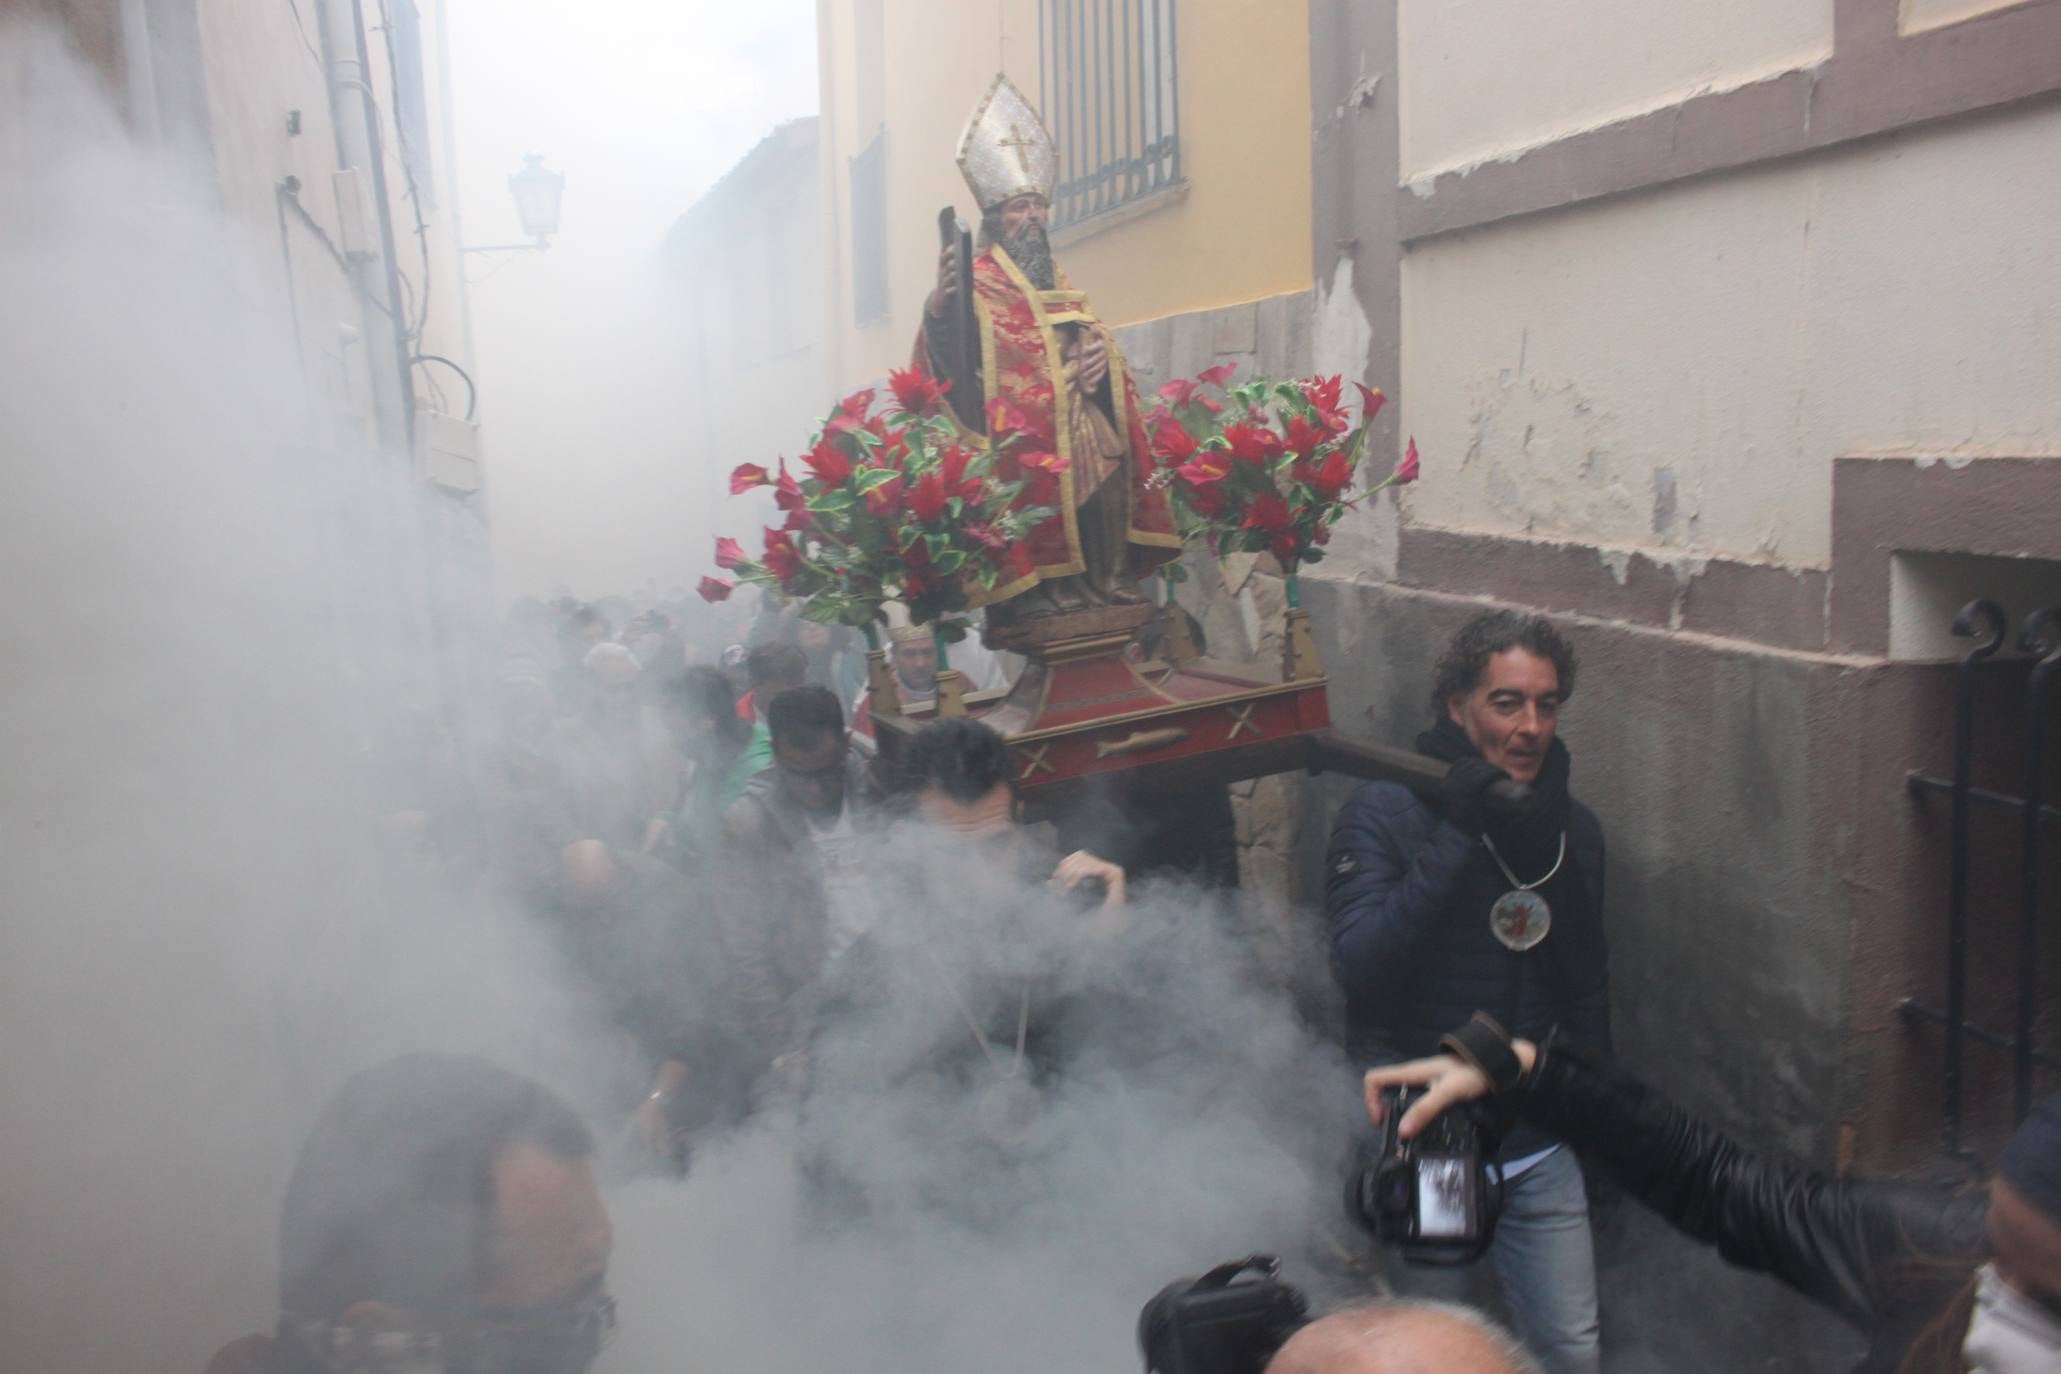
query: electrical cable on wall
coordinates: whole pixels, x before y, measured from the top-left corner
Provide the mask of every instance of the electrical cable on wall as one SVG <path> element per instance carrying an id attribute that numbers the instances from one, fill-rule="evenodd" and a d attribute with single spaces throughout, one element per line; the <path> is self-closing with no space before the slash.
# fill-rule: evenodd
<path id="1" fill-rule="evenodd" d="M 393 36 L 393 27 L 387 0 L 378 0 L 381 32 L 389 74 L 389 109 L 382 114 L 391 116 L 395 135 L 394 146 L 401 151 L 400 160 L 415 224 L 415 233 L 421 258 L 422 284 L 410 338 L 418 347 L 423 340 L 429 312 L 431 264 L 427 240 L 428 222 L 422 209 L 421 192 L 410 156 L 406 127 L 399 106 L 401 79 Z"/>
<path id="2" fill-rule="evenodd" d="M 287 0 L 292 17 L 302 43 L 319 68 L 326 72 L 328 66 L 309 36 L 296 0 Z"/>
<path id="3" fill-rule="evenodd" d="M 419 354 L 410 359 L 411 364 L 419 366 L 423 364 L 439 364 L 452 370 L 464 381 L 468 389 L 468 402 L 465 419 L 468 423 L 474 420 L 476 412 L 477 390 L 474 381 L 466 370 L 454 361 L 441 355 L 427 354 Z"/>

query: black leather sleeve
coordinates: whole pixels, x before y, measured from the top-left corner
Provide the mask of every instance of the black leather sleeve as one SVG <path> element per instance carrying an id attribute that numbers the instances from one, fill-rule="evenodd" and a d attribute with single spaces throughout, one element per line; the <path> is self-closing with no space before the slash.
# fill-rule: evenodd
<path id="1" fill-rule="evenodd" d="M 1521 1114 L 1607 1170 L 1623 1187 L 1672 1225 L 1743 1268 L 1768 1273 L 1867 1330 L 1908 1293 L 1934 1287 L 1942 1273 L 1965 1275 L 1983 1251 L 1983 1193 L 1922 1185 L 1839 1179 L 1749 1150 L 1681 1110 L 1661 1092 L 1577 1046 L 1555 1043 L 1520 1096 Z"/>

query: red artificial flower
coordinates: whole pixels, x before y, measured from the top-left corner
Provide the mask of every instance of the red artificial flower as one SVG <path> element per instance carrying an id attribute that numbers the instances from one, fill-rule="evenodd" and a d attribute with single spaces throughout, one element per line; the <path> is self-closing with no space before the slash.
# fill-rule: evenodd
<path id="1" fill-rule="evenodd" d="M 842 415 L 855 420 L 863 419 L 871 408 L 875 395 L 874 389 L 866 388 L 851 394 L 839 402 L 838 408 Z"/>
<path id="2" fill-rule="evenodd" d="M 1341 433 L 1347 428 L 1347 420 L 1340 408 L 1342 381 L 1340 375 L 1327 378 L 1306 380 L 1302 385 L 1304 397 L 1317 414 L 1318 421 L 1332 434 Z"/>
<path id="3" fill-rule="evenodd" d="M 1225 427 L 1222 433 L 1228 444 L 1228 451 L 1233 458 L 1248 462 L 1264 462 L 1278 455 L 1282 441 L 1272 430 L 1263 426 L 1246 422 L 1238 422 Z"/>
<path id="4" fill-rule="evenodd" d="M 990 399 L 987 406 L 988 433 L 992 443 L 999 444 L 1011 437 L 1028 434 L 1030 422 L 1023 412 L 1006 398 L 998 396 Z"/>
<path id="5" fill-rule="evenodd" d="M 1413 435 L 1408 440 L 1405 455 L 1393 473 L 1391 481 L 1396 484 L 1406 484 L 1418 480 L 1420 473 L 1419 457 Z"/>
<path id="6" fill-rule="evenodd" d="M 961 444 L 954 443 L 947 446 L 940 455 L 939 474 L 948 494 L 969 497 L 977 494 L 977 483 L 973 492 L 967 491 L 965 473 L 973 455 L 971 451 Z"/>
<path id="7" fill-rule="evenodd" d="M 1172 415 L 1161 412 L 1154 420 L 1150 438 L 1152 453 L 1159 462 L 1167 466 L 1176 466 L 1191 459 L 1198 450 L 1198 442 Z"/>
<path id="8" fill-rule="evenodd" d="M 1009 540 L 1005 533 L 991 523 L 973 522 L 964 527 L 966 536 L 975 543 L 991 550 L 1001 550 L 1008 546 Z"/>
<path id="9" fill-rule="evenodd" d="M 1371 389 L 1360 383 L 1353 383 L 1360 394 L 1362 402 L 1361 425 L 1370 424 L 1385 404 L 1387 399 L 1384 393 L 1378 389 Z"/>
<path id="10" fill-rule="evenodd" d="M 1230 473 L 1230 461 L 1221 450 L 1202 451 L 1190 462 L 1174 469 L 1177 476 L 1190 487 L 1207 487 L 1218 483 Z"/>
<path id="11" fill-rule="evenodd" d="M 1224 387 L 1235 373 L 1237 368 L 1236 363 L 1225 363 L 1205 370 L 1199 374 L 1197 380 L 1203 383 Z"/>
<path id="12" fill-rule="evenodd" d="M 1191 487 L 1187 492 L 1188 505 L 1198 514 L 1210 520 L 1222 515 L 1228 505 L 1228 493 L 1224 487 L 1211 483 Z"/>
<path id="13" fill-rule="evenodd" d="M 1022 455 L 1021 460 L 1023 465 L 1056 475 L 1066 472 L 1070 466 L 1070 461 L 1052 452 L 1040 451 Z"/>
<path id="14" fill-rule="evenodd" d="M 1220 413 L 1223 407 L 1221 403 L 1202 393 L 1200 380 L 1176 379 L 1163 385 L 1156 393 L 1160 400 L 1176 409 L 1196 404 L 1212 414 Z M 1211 374 L 1205 373 L 1201 380 L 1208 380 Z"/>
<path id="15" fill-rule="evenodd" d="M 707 602 L 714 603 L 728 599 L 734 589 L 734 585 L 731 581 L 710 576 L 703 576 L 697 589 L 699 595 Z"/>
<path id="16" fill-rule="evenodd" d="M 1335 413 L 1339 407 L 1342 387 L 1342 377 L 1335 375 L 1328 378 L 1310 378 L 1300 384 L 1306 401 L 1320 413 Z"/>
<path id="17" fill-rule="evenodd" d="M 905 594 L 910 597 L 923 596 L 941 585 L 932 570 L 929 550 L 924 536 L 918 532 L 901 551 L 903 558 L 903 586 Z"/>
<path id="18" fill-rule="evenodd" d="M 890 370 L 889 384 L 899 406 L 906 411 L 927 415 L 934 412 L 950 388 L 950 382 L 933 377 L 917 368 Z"/>
<path id="19" fill-rule="evenodd" d="M 830 486 L 841 486 L 849 477 L 852 471 L 852 464 L 827 429 L 825 434 L 803 457 L 818 480 Z"/>
<path id="20" fill-rule="evenodd" d="M 785 531 L 798 532 L 812 528 L 815 522 L 814 514 L 804 506 L 797 506 L 790 511 L 782 527 Z"/>
<path id="21" fill-rule="evenodd" d="M 748 559 L 740 542 L 732 538 L 718 537 L 715 541 L 715 564 L 719 569 L 733 569 Z"/>
<path id="22" fill-rule="evenodd" d="M 785 588 L 800 571 L 802 564 L 801 555 L 788 531 L 766 528 L 765 533 L 765 547 L 762 561 L 767 570 Z"/>
<path id="23" fill-rule="evenodd" d="M 791 511 L 802 507 L 806 502 L 798 482 L 787 471 L 784 458 L 779 463 L 779 473 L 775 493 L 776 506 L 783 511 Z"/>
<path id="24" fill-rule="evenodd" d="M 1351 484 L 1354 474 L 1354 464 L 1343 448 L 1333 451 L 1326 459 L 1321 468 L 1308 483 L 1325 501 L 1336 501 Z"/>
<path id="25" fill-rule="evenodd" d="M 733 470 L 730 477 L 730 488 L 733 495 L 742 493 L 759 486 L 767 485 L 771 479 L 768 470 L 761 466 L 747 463 L 740 465 Z"/>
<path id="26" fill-rule="evenodd" d="M 904 489 L 904 479 L 899 474 L 865 494 L 865 504 L 870 514 L 881 517 L 889 516 L 899 508 Z"/>
<path id="27" fill-rule="evenodd" d="M 908 509 L 915 518 L 926 523 L 934 523 L 942 517 L 948 497 L 942 478 L 938 472 L 933 471 L 923 475 L 909 493 Z"/>
<path id="28" fill-rule="evenodd" d="M 1330 433 L 1319 424 L 1314 423 L 1304 414 L 1298 413 L 1292 417 L 1289 424 L 1285 442 L 1287 449 L 1305 457 L 1313 456 L 1316 450 L 1330 439 Z"/>
<path id="29" fill-rule="evenodd" d="M 1276 492 L 1263 492 L 1254 499 L 1242 523 L 1242 528 L 1260 530 L 1271 536 L 1279 534 L 1290 526 L 1291 516 L 1287 504 Z"/>

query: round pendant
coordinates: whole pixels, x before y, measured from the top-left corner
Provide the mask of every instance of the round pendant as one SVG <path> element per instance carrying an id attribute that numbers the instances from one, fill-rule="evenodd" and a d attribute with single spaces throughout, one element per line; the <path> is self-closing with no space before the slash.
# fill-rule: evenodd
<path id="1" fill-rule="evenodd" d="M 1496 900 L 1490 911 L 1491 929 L 1500 943 L 1513 950 L 1524 951 L 1533 948 L 1549 934 L 1553 922 L 1549 904 L 1534 891 L 1511 891 Z"/>
<path id="2" fill-rule="evenodd" d="M 1006 1146 L 1019 1144 L 1030 1135 L 1042 1112 L 1042 1094 L 1035 1086 L 1021 1078 L 1012 1077 L 994 1085 L 984 1092 L 976 1105 L 976 1122 L 981 1135 L 995 1145 Z"/>

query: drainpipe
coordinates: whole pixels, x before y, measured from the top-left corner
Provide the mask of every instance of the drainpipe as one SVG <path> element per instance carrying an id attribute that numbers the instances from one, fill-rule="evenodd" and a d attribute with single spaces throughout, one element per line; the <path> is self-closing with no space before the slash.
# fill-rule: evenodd
<path id="1" fill-rule="evenodd" d="M 413 463 L 414 405 L 407 320 L 403 317 L 397 253 L 380 131 L 377 97 L 370 81 L 371 71 L 361 0 L 316 0 L 340 170 L 357 169 L 369 181 L 380 244 L 381 272 L 365 261 L 355 265 L 362 297 L 385 309 L 384 322 L 376 308 L 366 311 L 364 336 L 378 359 L 371 368 L 382 438 L 404 463 Z"/>

